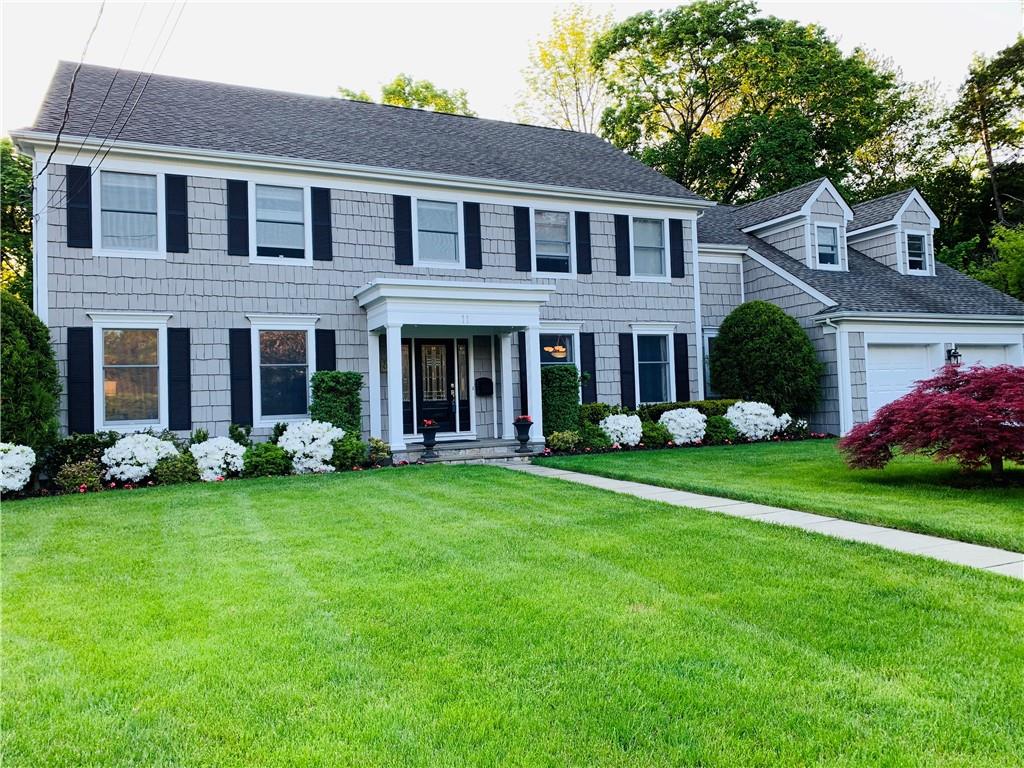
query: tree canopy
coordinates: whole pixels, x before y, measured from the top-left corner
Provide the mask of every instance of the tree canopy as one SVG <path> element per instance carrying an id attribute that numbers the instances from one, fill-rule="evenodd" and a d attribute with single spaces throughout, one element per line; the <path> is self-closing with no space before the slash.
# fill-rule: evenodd
<path id="1" fill-rule="evenodd" d="M 428 80 L 415 80 L 408 74 L 400 73 L 390 82 L 382 86 L 379 103 L 394 106 L 415 108 L 457 115 L 477 116 L 469 107 L 467 92 L 463 89 L 443 89 Z M 343 87 L 338 87 L 339 95 L 347 99 L 368 102 L 375 102 L 366 90 L 356 91 Z"/>
<path id="2" fill-rule="evenodd" d="M 16 152 L 10 138 L 0 139 L 0 243 L 2 247 L 2 259 L 0 263 L 0 287 L 21 299 L 27 306 L 32 307 L 32 163 L 30 158 Z"/>

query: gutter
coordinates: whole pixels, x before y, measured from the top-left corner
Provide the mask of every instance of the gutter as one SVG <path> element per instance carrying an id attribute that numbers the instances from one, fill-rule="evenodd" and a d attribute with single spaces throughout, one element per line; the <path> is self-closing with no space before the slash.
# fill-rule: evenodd
<path id="1" fill-rule="evenodd" d="M 883 323 L 947 323 L 951 322 L 964 323 L 991 324 L 996 323 L 1024 325 L 1024 314 L 1016 315 L 981 314 L 917 313 L 890 313 L 839 311 L 839 312 L 820 314 L 815 322 L 835 328 L 835 322 L 852 321 L 861 321 Z"/>

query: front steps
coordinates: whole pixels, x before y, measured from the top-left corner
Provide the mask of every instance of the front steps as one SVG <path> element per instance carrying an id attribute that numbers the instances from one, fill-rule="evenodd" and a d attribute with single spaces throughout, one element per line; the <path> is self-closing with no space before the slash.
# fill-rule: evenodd
<path id="1" fill-rule="evenodd" d="M 418 445 L 412 445 L 403 451 L 396 452 L 393 457 L 395 461 L 403 460 L 414 463 L 479 464 L 486 463 L 490 464 L 527 463 L 532 456 L 540 455 L 543 451 L 543 444 L 530 444 L 531 453 L 515 453 L 520 444 L 514 440 L 477 440 L 469 441 L 438 442 L 433 450 L 438 454 L 437 458 L 423 459 L 424 448 Z"/>

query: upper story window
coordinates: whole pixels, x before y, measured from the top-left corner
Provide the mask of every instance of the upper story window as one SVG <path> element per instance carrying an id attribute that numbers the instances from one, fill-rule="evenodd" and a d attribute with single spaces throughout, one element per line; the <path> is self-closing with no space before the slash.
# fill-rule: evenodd
<path id="1" fill-rule="evenodd" d="M 638 390 L 639 402 L 644 403 L 667 402 L 670 398 L 670 369 L 668 337 L 664 335 L 637 335 L 636 340 L 636 350 L 638 371 Z"/>
<path id="2" fill-rule="evenodd" d="M 536 210 L 534 214 L 535 245 L 536 263 L 535 269 L 539 272 L 570 273 L 571 269 L 570 250 L 571 252 L 570 216 L 568 212 Z"/>
<path id="3" fill-rule="evenodd" d="M 259 349 L 259 389 L 261 417 L 303 417 L 308 413 L 309 345 L 309 331 L 302 329 L 260 329 L 258 333 Z"/>
<path id="4" fill-rule="evenodd" d="M 912 234 L 908 233 L 906 236 L 908 272 L 927 272 L 926 236 L 922 234 Z"/>
<path id="5" fill-rule="evenodd" d="M 449 264 L 458 264 L 460 260 L 459 243 L 458 204 L 454 202 L 423 200 L 417 200 L 416 206 L 417 218 L 417 240 L 418 248 L 417 261 L 426 263 Z"/>
<path id="6" fill-rule="evenodd" d="M 660 219 L 633 218 L 633 275 L 640 277 L 649 277 L 662 278 L 667 275 L 665 252 L 665 232 L 664 221 Z"/>
<path id="7" fill-rule="evenodd" d="M 156 424 L 160 423 L 160 379 L 159 328 L 104 328 L 101 332 L 102 356 L 102 421 L 104 425 Z"/>
<path id="8" fill-rule="evenodd" d="M 255 217 L 256 255 L 262 257 L 305 258 L 305 225 L 304 221 L 305 195 L 303 188 L 262 185 L 255 185 Z"/>
<path id="9" fill-rule="evenodd" d="M 817 225 L 816 230 L 817 254 L 818 265 L 822 267 L 839 267 L 839 265 L 838 228 L 833 226 L 827 226 Z"/>
<path id="10" fill-rule="evenodd" d="M 102 171 L 100 175 L 100 195 L 102 247 L 114 250 L 145 251 L 158 251 L 157 180 L 156 175 Z"/>

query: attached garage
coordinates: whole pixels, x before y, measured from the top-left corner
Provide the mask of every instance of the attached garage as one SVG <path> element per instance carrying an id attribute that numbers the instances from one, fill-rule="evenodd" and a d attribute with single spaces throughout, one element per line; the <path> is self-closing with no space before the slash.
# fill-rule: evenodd
<path id="1" fill-rule="evenodd" d="M 1015 359 L 1015 349 L 1012 345 L 998 344 L 960 344 L 958 348 L 962 356 L 962 364 L 968 366 L 978 365 L 991 366 L 1013 363 Z"/>
<path id="2" fill-rule="evenodd" d="M 940 344 L 886 344 L 868 344 L 866 357 L 868 410 L 870 418 L 880 407 L 910 392 L 916 382 L 929 377 L 941 363 L 943 352 Z"/>

